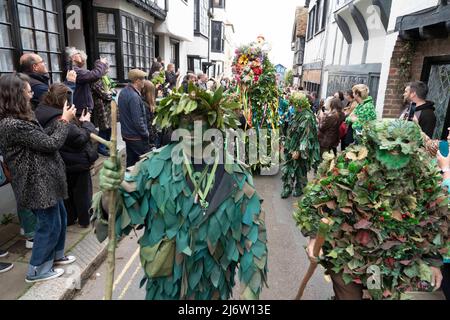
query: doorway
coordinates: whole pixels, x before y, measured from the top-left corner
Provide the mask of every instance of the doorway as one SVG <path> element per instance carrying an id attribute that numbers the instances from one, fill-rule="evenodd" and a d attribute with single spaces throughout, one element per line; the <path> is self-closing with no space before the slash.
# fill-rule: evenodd
<path id="1" fill-rule="evenodd" d="M 429 89 L 427 100 L 435 102 L 435 111 L 437 122 L 435 132 L 433 138 L 437 139 L 446 140 L 449 133 L 448 128 L 450 125 L 450 56 L 446 59 L 441 58 L 437 59 L 429 58 L 425 59 L 425 68 L 424 66 L 425 81 L 428 85 Z"/>

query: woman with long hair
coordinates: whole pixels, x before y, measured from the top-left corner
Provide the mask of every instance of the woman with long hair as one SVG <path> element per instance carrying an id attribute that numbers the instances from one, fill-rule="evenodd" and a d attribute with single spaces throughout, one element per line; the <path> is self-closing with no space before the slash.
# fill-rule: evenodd
<path id="1" fill-rule="evenodd" d="M 321 115 L 319 122 L 319 139 L 321 150 L 321 154 L 328 152 L 332 150 L 336 155 L 337 151 L 337 147 L 340 141 L 339 129 L 341 125 L 345 119 L 345 115 L 342 111 L 342 104 L 339 98 L 333 98 L 329 103 L 329 112 Z"/>
<path id="2" fill-rule="evenodd" d="M 157 128 L 153 124 L 155 116 L 156 106 L 156 88 L 154 84 L 148 80 L 144 80 L 144 87 L 142 90 L 142 98 L 146 107 L 147 118 L 147 122 L 149 133 L 149 144 L 151 149 L 159 148 L 160 144 L 160 139 Z"/>
<path id="3" fill-rule="evenodd" d="M 343 136 L 341 140 L 341 147 L 342 151 L 344 150 L 350 145 L 354 142 L 354 134 L 353 129 L 351 124 L 349 124 L 343 123 L 342 125 L 345 130 L 345 136 L 343 131 Z M 346 117 L 346 118 L 350 116 L 354 111 L 358 105 L 358 103 L 355 98 L 352 90 L 348 90 L 345 95 L 345 99 L 348 101 L 347 105 L 343 110 Z"/>
<path id="4" fill-rule="evenodd" d="M 55 122 L 54 131 L 48 135 L 36 120 L 30 104 L 33 93 L 26 77 L 18 74 L 0 76 L 0 146 L 6 163 L 10 170 L 12 178 L 12 185 L 16 198 L 19 210 L 32 210 L 37 219 L 33 248 L 26 278 L 27 283 L 47 280 L 59 277 L 64 273 L 64 269 L 53 269 L 54 265 L 72 264 L 76 259 L 72 256 L 65 256 L 64 252 L 66 232 L 66 224 L 67 214 L 62 200 L 67 197 L 67 186 L 65 174 L 65 165 L 58 151 L 63 146 L 69 131 L 69 123 L 75 116 L 75 107 L 65 105 L 60 117 Z"/>
<path id="5" fill-rule="evenodd" d="M 91 141 L 90 136 L 91 133 L 97 133 L 95 127 L 90 121 L 90 113 L 82 115 L 79 120 L 75 118 L 69 123 L 69 130 L 67 138 L 63 146 L 59 151 L 65 164 L 65 170 L 68 187 L 68 199 L 65 200 L 65 205 L 68 217 L 67 222 L 68 226 L 76 224 L 83 228 L 88 228 L 90 224 L 89 212 L 92 200 L 92 183 L 90 171 L 91 167 L 99 157 L 96 149 Z M 41 103 L 36 109 L 35 113 L 38 121 L 48 133 L 54 131 L 57 120 L 62 114 L 64 106 L 67 102 L 67 95 L 70 94 L 67 86 L 61 83 L 50 85 L 49 91 L 45 94 Z"/>

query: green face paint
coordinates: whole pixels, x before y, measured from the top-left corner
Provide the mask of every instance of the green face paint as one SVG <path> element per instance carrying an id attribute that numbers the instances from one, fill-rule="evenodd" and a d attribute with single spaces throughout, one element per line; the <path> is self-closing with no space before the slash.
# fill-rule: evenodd
<path id="1" fill-rule="evenodd" d="M 414 153 L 420 146 L 422 143 L 421 133 L 419 128 L 415 123 L 402 120 L 383 120 L 385 121 L 376 122 L 370 125 L 368 133 L 369 141 L 372 141 L 375 147 L 376 157 L 379 162 L 389 170 L 395 170 L 403 168 L 409 164 Z"/>
<path id="2" fill-rule="evenodd" d="M 410 155 L 406 155 L 401 153 L 397 153 L 396 151 L 393 153 L 389 151 L 383 150 L 378 150 L 380 149 L 376 150 L 376 157 L 379 162 L 385 167 L 389 170 L 395 170 L 399 169 L 404 168 L 410 163 L 411 159 Z"/>

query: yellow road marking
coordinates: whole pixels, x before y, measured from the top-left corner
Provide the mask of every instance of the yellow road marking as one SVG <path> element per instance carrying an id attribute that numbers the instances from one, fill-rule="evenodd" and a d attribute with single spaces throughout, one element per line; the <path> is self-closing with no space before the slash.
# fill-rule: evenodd
<path id="1" fill-rule="evenodd" d="M 139 247 L 134 253 L 133 255 L 124 268 L 120 274 L 116 279 L 113 286 L 113 292 L 126 273 L 133 263 L 136 258 L 139 255 L 140 249 Z M 102 300 L 105 300 L 105 296 L 103 296 Z"/>
<path id="2" fill-rule="evenodd" d="M 129 289 L 130 286 L 134 280 L 138 273 L 141 269 L 141 265 L 139 264 L 136 269 L 132 276 L 124 288 L 118 299 L 121 300 L 122 300 L 125 294 Z"/>

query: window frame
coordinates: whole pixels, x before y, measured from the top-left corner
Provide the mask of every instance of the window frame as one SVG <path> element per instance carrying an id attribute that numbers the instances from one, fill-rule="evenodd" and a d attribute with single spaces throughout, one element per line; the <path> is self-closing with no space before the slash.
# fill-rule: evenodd
<path id="1" fill-rule="evenodd" d="M 95 47 L 94 51 L 96 57 L 100 57 L 101 53 L 100 51 L 99 42 L 111 42 L 115 43 L 116 53 L 115 51 L 116 60 L 116 64 L 115 66 L 117 74 L 117 78 L 113 78 L 116 80 L 119 80 L 122 73 L 123 75 L 123 58 L 122 49 L 119 45 L 120 38 L 119 34 L 121 31 L 120 25 L 121 26 L 119 11 L 114 9 L 108 8 L 104 8 L 94 7 L 94 19 L 95 41 Z M 98 27 L 98 13 L 114 14 L 115 30 L 115 34 L 103 34 L 99 32 Z"/>
<path id="2" fill-rule="evenodd" d="M 50 77 L 50 83 L 54 83 L 55 75 L 58 75 L 58 81 L 64 81 L 64 76 L 65 66 L 63 62 L 65 43 L 64 14 L 62 1 L 53 0 L 53 10 L 47 9 L 47 4 L 44 0 L 44 9 L 34 5 L 32 1 L 30 4 L 20 2 L 17 0 L 7 0 L 7 11 L 10 21 L 5 23 L 0 23 L 3 25 L 9 25 L 11 32 L 11 42 L 12 48 L 2 47 L 1 50 L 8 50 L 12 51 L 12 59 L 14 70 L 19 70 L 19 65 L 20 57 L 23 53 L 32 52 L 45 57 Z M 20 26 L 19 9 L 19 5 L 30 9 L 31 15 L 32 27 L 24 26 Z M 31 30 L 35 48 L 26 48 L 25 50 L 21 35 L 22 29 Z M 37 28 L 34 21 L 34 10 L 43 12 L 44 20 L 44 28 Z M 36 31 L 45 34 L 46 42 L 46 49 L 38 48 L 36 38 Z M 48 14 L 55 15 L 56 31 L 49 31 L 48 25 Z M 49 35 L 53 35 L 57 38 L 56 43 L 58 47 L 55 51 L 50 48 L 50 40 Z M 1 74 L 13 73 L 10 71 L 4 71 L 0 70 Z M 58 70 L 54 71 L 53 65 L 58 65 Z M 55 55 L 58 57 L 56 62 L 52 59 Z"/>
<path id="3" fill-rule="evenodd" d="M 224 53 L 224 26 L 225 28 L 223 21 L 211 20 L 211 52 L 218 53 Z M 213 45 L 214 38 L 212 32 L 213 34 L 213 24 L 220 24 L 221 28 L 221 36 L 219 42 L 219 44 L 220 48 L 214 48 Z"/>
<path id="4" fill-rule="evenodd" d="M 116 62 L 117 76 L 116 81 L 121 84 L 125 84 L 128 82 L 127 75 L 129 69 L 137 68 L 138 63 L 138 59 L 142 58 L 143 63 L 143 67 L 138 67 L 144 71 L 149 72 L 151 68 L 155 54 L 155 43 L 154 24 L 146 20 L 121 10 L 101 7 L 94 7 L 95 27 L 95 50 L 94 50 L 96 57 L 99 57 L 99 41 L 111 42 L 115 42 L 116 46 Z M 113 13 L 115 16 L 115 28 L 116 35 L 102 34 L 98 34 L 98 25 L 97 14 L 98 12 L 105 13 Z M 135 28 L 136 24 L 143 24 L 143 32 L 144 41 L 142 46 L 136 38 L 136 32 Z M 124 43 L 130 46 L 130 54 L 124 51 L 123 47 Z M 124 29 L 130 35 L 130 39 L 125 39 L 123 35 Z M 124 18 L 128 21 L 130 21 L 130 28 L 122 23 Z M 137 47 L 143 47 L 143 56 L 140 55 L 140 52 L 136 52 Z M 128 56 L 133 57 L 133 61 L 132 65 L 128 65 Z M 146 36 L 146 29 L 149 28 L 149 34 Z M 127 65 L 125 65 L 125 56 L 127 56 Z M 146 67 L 146 60 L 148 60 L 148 67 Z M 137 34 L 140 35 L 139 28 Z M 147 57 L 148 53 L 151 55 Z"/>
<path id="5" fill-rule="evenodd" d="M 207 39 L 209 39 L 209 28 L 208 26 L 210 18 L 209 17 L 210 1 L 208 0 L 194 0 L 194 35 L 197 36 L 201 36 Z M 202 9 L 203 9 L 205 16 L 205 18 L 203 22 L 206 22 L 205 30 L 202 30 Z M 206 8 L 201 4 L 205 5 L 206 3 Z"/>
<path id="6" fill-rule="evenodd" d="M 308 19 L 307 36 L 307 41 L 309 41 L 314 38 L 314 31 L 316 12 L 316 5 L 314 5 L 310 11 L 308 15 Z"/>

